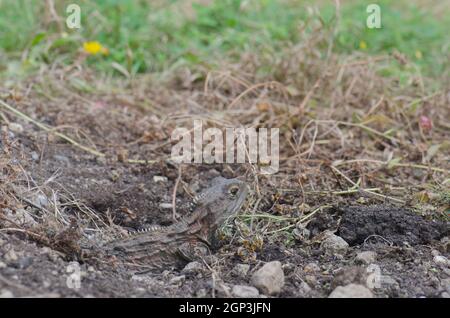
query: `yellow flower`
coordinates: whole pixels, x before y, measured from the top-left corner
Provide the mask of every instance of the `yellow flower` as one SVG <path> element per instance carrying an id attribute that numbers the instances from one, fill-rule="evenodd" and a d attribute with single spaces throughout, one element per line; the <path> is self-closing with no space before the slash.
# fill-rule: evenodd
<path id="1" fill-rule="evenodd" d="M 415 55 L 416 58 L 418 59 L 422 59 L 423 55 L 421 51 L 420 50 L 416 50 Z"/>
<path id="2" fill-rule="evenodd" d="M 360 41 L 359 45 L 360 49 L 364 50 L 367 49 L 367 43 L 364 41 Z"/>
<path id="3" fill-rule="evenodd" d="M 90 42 L 86 42 L 83 44 L 83 48 L 86 53 L 93 55 L 99 54 L 99 53 L 107 55 L 109 53 L 108 49 L 102 46 L 99 42 L 95 41 L 88 41 Z"/>

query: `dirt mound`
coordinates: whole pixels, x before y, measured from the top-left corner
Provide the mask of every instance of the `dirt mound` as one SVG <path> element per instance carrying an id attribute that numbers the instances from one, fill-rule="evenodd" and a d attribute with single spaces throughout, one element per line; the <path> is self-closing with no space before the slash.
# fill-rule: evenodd
<path id="1" fill-rule="evenodd" d="M 351 245 L 363 244 L 368 238 L 377 236 L 382 237 L 384 241 L 400 245 L 406 242 L 411 245 L 424 244 L 428 244 L 434 240 L 438 240 L 448 234 L 448 224 L 437 221 L 429 221 L 407 209 L 394 207 L 375 205 L 377 206 L 351 206 L 343 208 L 343 214 L 338 233 L 341 237 Z"/>

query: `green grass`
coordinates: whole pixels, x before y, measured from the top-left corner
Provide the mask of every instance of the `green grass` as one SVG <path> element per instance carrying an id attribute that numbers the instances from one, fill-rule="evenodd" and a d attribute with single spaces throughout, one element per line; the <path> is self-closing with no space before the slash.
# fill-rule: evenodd
<path id="1" fill-rule="evenodd" d="M 162 71 L 180 64 L 194 65 L 199 64 L 212 64 L 225 58 L 238 59 L 241 53 L 247 51 L 263 51 L 275 54 L 288 43 L 297 43 L 303 40 L 299 31 L 302 25 L 311 25 L 311 20 L 317 20 L 326 28 L 331 30 L 334 26 L 334 7 L 327 3 L 320 8 L 320 17 L 311 17 L 307 9 L 312 1 L 287 0 L 283 1 L 267 0 L 234 0 L 212 1 L 210 5 L 193 5 L 190 16 L 178 9 L 183 1 L 120 1 L 116 0 L 92 1 L 55 1 L 58 15 L 65 19 L 65 4 L 77 2 L 82 10 L 82 30 L 70 30 L 64 26 L 60 31 L 56 23 L 44 23 L 44 1 L 24 0 L 0 0 L 0 70 L 9 75 L 19 75 L 45 64 L 56 62 L 70 64 L 79 61 L 84 41 L 98 41 L 110 51 L 107 56 L 89 56 L 84 63 L 101 72 L 114 73 L 121 69 L 131 74 Z M 448 59 L 450 11 L 438 19 L 427 12 L 426 8 L 414 6 L 414 1 L 377 1 L 382 7 L 382 29 L 371 30 L 365 27 L 367 1 L 351 1 L 342 5 L 340 28 L 337 36 L 335 50 L 343 54 L 361 51 L 376 55 L 398 51 L 404 53 L 424 74 L 439 75 L 448 67 Z M 403 70 L 396 65 L 384 71 L 386 76 L 399 76 Z M 360 47 L 363 41 L 366 47 Z M 114 69 L 111 63 L 117 63 Z"/>

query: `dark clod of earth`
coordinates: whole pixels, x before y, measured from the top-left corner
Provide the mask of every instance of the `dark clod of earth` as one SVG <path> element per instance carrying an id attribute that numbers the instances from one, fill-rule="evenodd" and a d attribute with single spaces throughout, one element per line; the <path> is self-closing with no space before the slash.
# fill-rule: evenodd
<path id="1" fill-rule="evenodd" d="M 420 244 L 425 245 L 441 239 L 449 234 L 449 228 L 448 224 L 434 220 L 427 220 L 411 211 L 406 209 L 386 206 L 349 206 L 342 209 L 342 217 L 337 234 L 352 246 L 363 243 L 371 238 L 380 240 L 383 240 L 388 243 L 399 245 L 406 243 L 410 245 L 416 245 Z"/>

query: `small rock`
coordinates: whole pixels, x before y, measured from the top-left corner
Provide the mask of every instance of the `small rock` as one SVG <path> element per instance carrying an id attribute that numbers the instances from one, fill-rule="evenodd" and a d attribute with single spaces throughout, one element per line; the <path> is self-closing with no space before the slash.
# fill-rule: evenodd
<path id="1" fill-rule="evenodd" d="M 170 203 L 160 203 L 159 206 L 159 208 L 164 209 L 172 209 L 173 205 Z"/>
<path id="2" fill-rule="evenodd" d="M 241 278 L 245 278 L 247 275 L 249 271 L 250 267 L 250 265 L 246 264 L 238 264 L 233 268 L 232 273 L 236 276 Z"/>
<path id="3" fill-rule="evenodd" d="M 8 290 L 4 289 L 3 288 L 0 292 L 0 298 L 13 298 L 14 296 L 12 292 Z"/>
<path id="4" fill-rule="evenodd" d="M 449 262 L 447 258 L 441 255 L 436 255 L 435 257 L 434 255 L 433 261 L 437 264 L 443 266 L 447 266 Z"/>
<path id="5" fill-rule="evenodd" d="M 447 292 L 450 293 L 450 278 L 445 278 L 447 279 L 443 279 L 441 283 L 441 285 L 442 285 L 444 289 L 446 289 Z"/>
<path id="6" fill-rule="evenodd" d="M 393 278 L 391 276 L 387 275 L 382 275 L 379 279 L 379 281 L 368 281 L 370 285 L 370 282 L 374 287 L 378 287 L 375 285 L 379 285 L 392 288 L 399 289 L 400 287 L 399 283 Z"/>
<path id="7" fill-rule="evenodd" d="M 0 261 L 0 269 L 6 268 L 7 266 L 5 263 Z"/>
<path id="8" fill-rule="evenodd" d="M 254 298 L 259 296 L 259 292 L 256 288 L 252 286 L 240 285 L 234 285 L 232 289 L 232 295 L 236 297 L 243 298 Z"/>
<path id="9" fill-rule="evenodd" d="M 303 271 L 307 273 L 312 273 L 319 272 L 320 270 L 320 268 L 318 264 L 314 263 L 309 263 L 304 266 Z"/>
<path id="10" fill-rule="evenodd" d="M 29 267 L 33 262 L 33 258 L 28 256 L 29 257 L 24 257 L 20 258 L 18 262 L 17 263 L 19 269 L 25 269 Z"/>
<path id="11" fill-rule="evenodd" d="M 133 275 L 132 277 L 131 275 L 131 280 L 134 281 L 140 282 L 144 283 L 149 286 L 152 286 L 156 284 L 156 280 L 153 278 L 147 275 Z"/>
<path id="12" fill-rule="evenodd" d="M 32 150 L 31 155 L 32 160 L 37 161 L 39 160 L 39 154 L 37 152 L 33 151 Z"/>
<path id="13" fill-rule="evenodd" d="M 176 276 L 170 279 L 170 284 L 174 285 L 178 285 L 182 284 L 185 280 L 186 276 L 184 275 L 179 275 L 181 276 Z"/>
<path id="14" fill-rule="evenodd" d="M 10 262 L 8 263 L 14 262 L 18 260 L 18 257 L 16 253 L 13 249 L 10 249 L 9 251 L 5 253 L 4 258 L 7 261 L 5 262 Z"/>
<path id="15" fill-rule="evenodd" d="M 215 291 L 217 292 L 219 297 L 230 297 L 231 295 L 231 287 L 227 284 L 220 281 L 213 283 L 214 282 L 210 281 L 210 286 L 214 286 Z"/>
<path id="16" fill-rule="evenodd" d="M 207 293 L 206 289 L 202 288 L 198 290 L 197 290 L 195 294 L 197 296 L 195 297 L 202 298 L 206 298 L 207 294 Z"/>
<path id="17" fill-rule="evenodd" d="M 431 252 L 432 256 L 436 256 L 440 255 L 440 252 L 437 250 L 432 250 Z"/>
<path id="18" fill-rule="evenodd" d="M 450 294 L 446 292 L 443 292 L 441 295 L 442 298 L 448 298 L 446 299 L 450 298 Z"/>
<path id="19" fill-rule="evenodd" d="M 153 176 L 153 182 L 158 183 L 158 182 L 162 182 L 164 183 L 168 181 L 168 178 L 164 176 Z"/>
<path id="20" fill-rule="evenodd" d="M 48 205 L 48 200 L 47 196 L 46 196 L 42 194 L 37 194 L 32 200 L 34 204 L 41 208 L 46 208 Z"/>
<path id="21" fill-rule="evenodd" d="M 10 130 L 16 133 L 22 133 L 23 131 L 24 130 L 22 125 L 17 123 L 9 123 L 8 127 L 9 129 Z"/>
<path id="22" fill-rule="evenodd" d="M 312 290 L 312 289 L 306 282 L 302 282 L 300 285 L 299 290 L 301 295 L 302 294 L 303 296 L 309 294 Z"/>
<path id="23" fill-rule="evenodd" d="M 201 272 L 204 268 L 203 264 L 197 261 L 195 261 L 188 263 L 181 271 L 181 273 L 186 274 L 191 274 Z"/>
<path id="24" fill-rule="evenodd" d="M 304 225 L 298 224 L 296 228 L 292 231 L 294 237 L 299 241 L 305 241 L 309 239 L 311 234 L 310 230 L 305 227 Z"/>
<path id="25" fill-rule="evenodd" d="M 195 193 L 199 192 L 201 187 L 197 178 L 194 178 L 190 184 L 189 185 L 189 189 L 194 193 Z"/>
<path id="26" fill-rule="evenodd" d="M 339 286 L 333 290 L 333 291 L 329 296 L 329 298 L 373 298 L 373 294 L 372 293 L 369 289 L 362 285 L 356 284 L 348 284 L 350 285 L 343 286 Z"/>
<path id="27" fill-rule="evenodd" d="M 377 254 L 373 251 L 364 251 L 359 253 L 358 253 L 355 259 L 355 262 L 359 264 L 364 264 L 368 265 L 374 263 L 376 259 Z"/>
<path id="28" fill-rule="evenodd" d="M 96 162 L 99 164 L 103 165 L 107 164 L 107 159 L 105 157 L 97 156 L 96 158 Z"/>
<path id="29" fill-rule="evenodd" d="M 63 163 L 69 165 L 70 163 L 70 161 L 68 157 L 61 155 L 54 155 L 53 158 L 55 160 Z"/>
<path id="30" fill-rule="evenodd" d="M 441 246 L 442 249 L 444 253 L 449 253 L 450 251 L 450 238 L 446 236 L 444 237 L 440 240 Z"/>
<path id="31" fill-rule="evenodd" d="M 367 269 L 361 266 L 344 266 L 336 271 L 334 276 L 331 282 L 331 289 L 339 286 L 343 286 L 351 284 L 359 284 L 364 285 L 366 284 L 369 272 L 368 273 Z"/>
<path id="32" fill-rule="evenodd" d="M 50 293 L 40 293 L 35 297 L 46 298 L 61 298 L 61 294 L 53 292 L 48 292 Z M 88 296 L 87 294 L 86 298 Z M 33 297 L 32 295 L 31 298 Z"/>
<path id="33" fill-rule="evenodd" d="M 12 210 L 8 209 L 4 209 L 6 215 L 8 219 L 20 225 L 31 226 L 33 226 L 37 224 L 37 223 L 30 214 L 29 212 L 24 209 L 18 209 L 13 212 Z"/>
<path id="34" fill-rule="evenodd" d="M 279 293 L 284 285 L 284 274 L 281 263 L 278 261 L 273 261 L 268 263 L 267 263 L 257 271 L 253 275 L 251 279 L 253 285 L 264 293 L 271 295 Z"/>
<path id="35" fill-rule="evenodd" d="M 344 239 L 332 233 L 329 233 L 326 238 L 322 241 L 321 246 L 321 248 L 325 250 L 328 253 L 333 254 L 337 253 L 339 254 L 344 253 L 348 250 L 349 245 Z"/>
<path id="36" fill-rule="evenodd" d="M 55 262 L 56 262 L 60 259 L 60 255 L 55 251 L 47 247 L 42 247 L 41 250 L 41 254 L 46 255 L 50 261 Z"/>
<path id="37" fill-rule="evenodd" d="M 316 286 L 318 282 L 316 276 L 312 275 L 305 275 L 305 280 L 308 284 L 312 286 Z"/>
<path id="38" fill-rule="evenodd" d="M 283 268 L 284 273 L 290 273 L 295 270 L 296 266 L 296 264 L 290 263 L 288 263 L 290 262 L 286 263 L 282 265 L 282 270 Z"/>
<path id="39" fill-rule="evenodd" d="M 137 294 L 142 294 L 146 292 L 146 289 L 142 287 L 139 287 L 135 289 L 134 292 L 139 293 Z M 94 299 L 94 296 L 93 297 Z"/>

